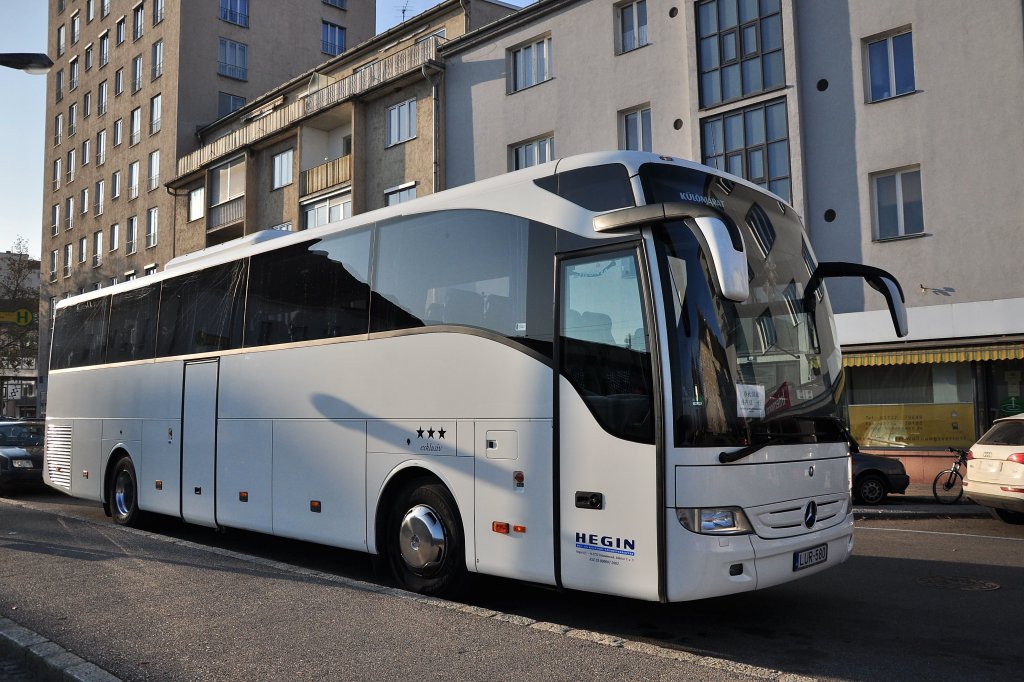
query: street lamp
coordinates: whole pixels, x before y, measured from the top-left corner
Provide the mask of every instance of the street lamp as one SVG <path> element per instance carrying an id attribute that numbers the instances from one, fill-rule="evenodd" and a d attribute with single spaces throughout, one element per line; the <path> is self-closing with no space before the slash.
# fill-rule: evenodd
<path id="1" fill-rule="evenodd" d="M 0 53 L 0 66 L 22 70 L 30 74 L 37 75 L 46 74 L 54 64 L 47 54 L 35 53 Z"/>

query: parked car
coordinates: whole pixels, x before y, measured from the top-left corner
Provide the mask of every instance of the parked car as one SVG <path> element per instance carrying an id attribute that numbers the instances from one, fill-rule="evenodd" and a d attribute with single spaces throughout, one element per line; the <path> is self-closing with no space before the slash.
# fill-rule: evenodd
<path id="1" fill-rule="evenodd" d="M 43 424 L 39 422 L 15 421 L 0 421 L 0 493 L 21 486 L 42 486 L 43 448 Z"/>
<path id="2" fill-rule="evenodd" d="M 902 462 L 898 459 L 864 453 L 855 448 L 855 442 L 851 442 L 852 475 L 852 489 L 855 500 L 865 505 L 876 505 L 882 503 L 889 494 L 904 494 L 909 484 L 909 477 Z"/>
<path id="3" fill-rule="evenodd" d="M 1024 524 L 1024 413 L 997 420 L 969 451 L 967 471 L 963 483 L 966 496 L 976 503 L 988 508 L 994 516 L 1008 523 Z"/>

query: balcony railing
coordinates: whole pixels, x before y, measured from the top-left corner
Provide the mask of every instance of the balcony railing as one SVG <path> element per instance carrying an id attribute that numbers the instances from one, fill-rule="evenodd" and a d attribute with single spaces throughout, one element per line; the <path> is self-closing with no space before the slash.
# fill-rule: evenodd
<path id="1" fill-rule="evenodd" d="M 154 134 L 160 131 L 161 127 L 161 118 L 155 118 L 150 123 L 150 135 Z"/>
<path id="2" fill-rule="evenodd" d="M 151 191 L 157 189 L 160 185 L 159 175 L 152 175 L 154 176 L 149 176 L 148 181 L 148 189 Z"/>
<path id="3" fill-rule="evenodd" d="M 163 61 L 153 63 L 152 68 L 151 80 L 154 80 L 161 76 L 163 72 Z"/>
<path id="4" fill-rule="evenodd" d="M 226 202 L 209 208 L 208 215 L 207 230 L 211 231 L 244 220 L 245 211 L 244 208 L 244 195 L 230 200 Z"/>
<path id="5" fill-rule="evenodd" d="M 247 81 L 247 67 L 223 62 L 218 62 L 218 73 L 227 77 L 243 81 Z"/>
<path id="6" fill-rule="evenodd" d="M 344 43 L 326 40 L 322 40 L 321 52 L 332 55 L 337 55 L 344 51 Z"/>
<path id="7" fill-rule="evenodd" d="M 73 229 L 74 225 L 74 216 L 70 213 L 65 219 L 65 230 L 69 230 Z"/>
<path id="8" fill-rule="evenodd" d="M 230 9 L 222 6 L 220 9 L 219 18 L 224 21 L 245 27 L 249 27 L 249 19 L 247 14 Z"/>
<path id="9" fill-rule="evenodd" d="M 338 80 L 298 101 L 276 110 L 224 136 L 177 160 L 177 170 L 179 177 L 188 174 L 215 160 L 230 154 L 243 147 L 270 136 L 304 118 L 311 116 L 324 109 L 343 102 L 368 90 L 412 72 L 418 72 L 422 65 L 435 58 L 440 38 L 432 35 L 429 39 L 382 59 L 371 66 L 347 77 Z"/>
<path id="10" fill-rule="evenodd" d="M 351 156 L 343 156 L 302 172 L 300 183 L 300 194 L 303 196 L 351 181 Z"/>
<path id="11" fill-rule="evenodd" d="M 93 268 L 99 267 L 102 263 L 102 258 L 101 254 L 97 253 L 92 256 L 91 262 Z"/>
<path id="12" fill-rule="evenodd" d="M 133 185 L 129 185 L 127 189 L 128 197 L 130 201 L 137 198 L 139 194 L 139 188 L 137 184 Z"/>
<path id="13" fill-rule="evenodd" d="M 104 203 L 101 201 L 94 201 L 93 208 L 94 206 L 94 215 L 97 216 L 102 215 L 104 211 Z"/>

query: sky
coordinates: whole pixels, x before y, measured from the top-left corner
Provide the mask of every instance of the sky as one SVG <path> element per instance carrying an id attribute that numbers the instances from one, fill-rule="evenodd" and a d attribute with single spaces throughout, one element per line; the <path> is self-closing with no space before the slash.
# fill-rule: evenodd
<path id="1" fill-rule="evenodd" d="M 44 153 L 46 77 L 30 75 L 13 69 L 0 67 L 0 93 L 7 104 L 0 107 L 0 134 L 8 141 L 0 146 L 0 251 L 11 250 L 16 239 L 21 236 L 27 241 L 29 254 L 36 258 L 40 256 L 41 232 L 43 221 Z M 47 48 L 47 0 L 32 0 L 28 2 L 0 0 L 0 52 L 45 52 Z M 404 8 L 406 20 L 437 3 L 441 0 L 377 0 L 377 32 L 382 31 L 402 21 Z M 503 0 L 508 4 L 524 6 L 531 0 Z"/>

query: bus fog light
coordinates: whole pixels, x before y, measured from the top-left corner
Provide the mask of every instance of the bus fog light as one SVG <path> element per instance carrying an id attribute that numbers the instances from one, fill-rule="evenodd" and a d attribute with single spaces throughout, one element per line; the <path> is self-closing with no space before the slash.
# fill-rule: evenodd
<path id="1" fill-rule="evenodd" d="M 752 533 L 752 527 L 741 508 L 737 507 L 725 507 L 723 508 L 684 508 L 676 510 L 678 520 L 683 527 L 692 532 L 703 534 L 722 535 L 734 535 Z"/>

